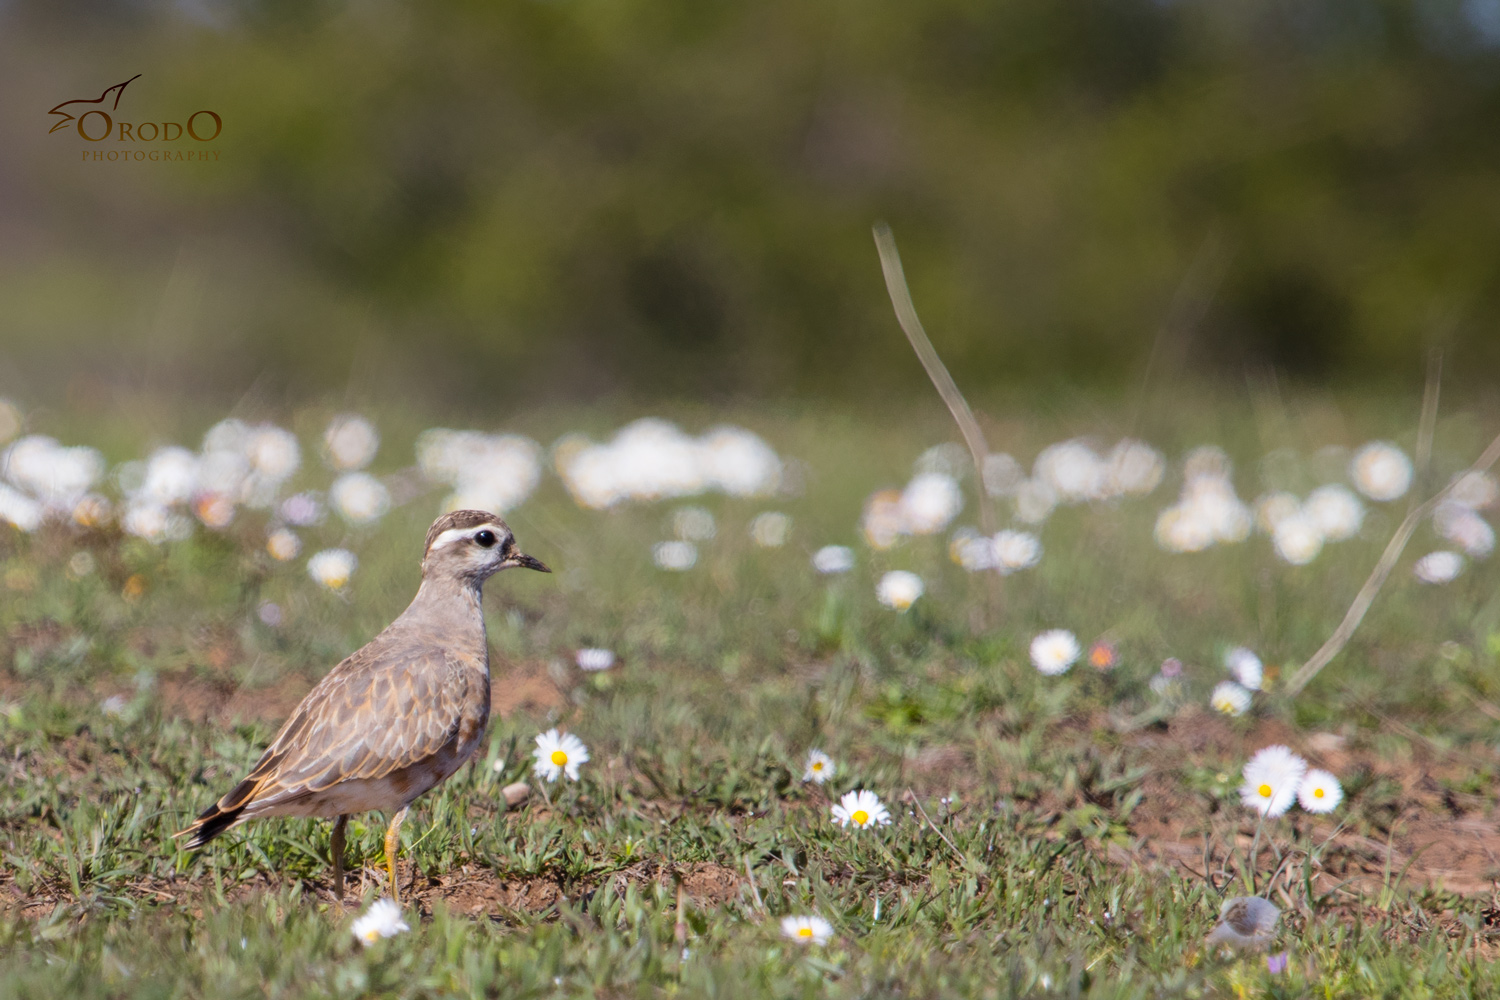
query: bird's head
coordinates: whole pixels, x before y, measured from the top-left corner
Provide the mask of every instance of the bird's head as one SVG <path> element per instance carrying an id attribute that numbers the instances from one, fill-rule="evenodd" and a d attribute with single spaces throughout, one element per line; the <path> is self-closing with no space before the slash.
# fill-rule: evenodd
<path id="1" fill-rule="evenodd" d="M 552 571 L 540 561 L 517 549 L 512 531 L 499 516 L 483 511 L 457 510 L 443 515 L 434 522 L 427 535 L 422 562 L 423 579 L 439 576 L 481 583 L 499 570 L 522 567 L 543 572 Z"/>

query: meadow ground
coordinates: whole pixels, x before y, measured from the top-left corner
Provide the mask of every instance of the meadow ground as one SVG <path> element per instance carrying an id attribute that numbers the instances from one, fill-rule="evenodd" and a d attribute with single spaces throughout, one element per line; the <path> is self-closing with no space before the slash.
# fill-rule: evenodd
<path id="1" fill-rule="evenodd" d="M 648 995 L 739 996 L 1464 996 L 1499 994 L 1500 851 L 1494 776 L 1500 765 L 1500 606 L 1493 560 L 1476 559 L 1448 585 L 1419 584 L 1411 564 L 1443 543 L 1424 525 L 1346 651 L 1294 699 L 1283 682 L 1336 626 L 1411 499 L 1372 503 L 1357 534 L 1298 566 L 1283 561 L 1263 534 L 1189 554 L 1162 551 L 1152 530 L 1182 486 L 1182 456 L 1196 444 L 1225 448 L 1240 497 L 1340 477 L 1349 453 L 1323 450 L 1387 437 L 1413 452 L 1416 403 L 1371 399 L 1178 403 L 1152 420 L 1127 407 L 1054 404 L 986 424 L 992 444 L 1029 464 L 1044 445 L 1084 433 L 1106 448 L 1130 431 L 1163 451 L 1167 477 L 1147 496 L 1061 506 L 1035 531 L 1044 546 L 1038 565 L 1007 576 L 963 570 L 949 555 L 954 528 L 979 523 L 973 476 L 953 524 L 878 552 L 861 540 L 860 513 L 873 490 L 904 485 L 925 448 L 956 437 L 935 404 L 863 420 L 820 413 L 738 412 L 787 462 L 780 492 L 756 500 L 714 495 L 583 510 L 552 473 L 508 516 L 522 546 L 558 572 L 501 574 L 487 588 L 496 717 L 483 755 L 415 807 L 403 830 L 406 932 L 363 948 L 350 925 L 384 886 L 381 816 L 358 817 L 349 828 L 350 901 L 340 908 L 329 889 L 327 823 L 274 819 L 235 830 L 193 855 L 170 837 L 242 774 L 313 681 L 397 614 L 415 589 L 420 541 L 444 494 L 407 474 L 420 422 L 385 416 L 376 466 L 401 502 L 375 523 L 352 527 L 333 517 L 304 530 L 301 556 L 281 563 L 266 553 L 267 514 L 243 509 L 227 526 L 160 543 L 127 536 L 111 524 L 0 531 L 0 995 L 35 997 L 179 997 Z M 1240 771 L 1253 751 L 1282 742 L 1339 777 L 1347 797 L 1336 812 L 1264 819 L 1239 804 Z M 35 428 L 123 461 L 173 437 L 192 446 L 210 422 L 158 415 L 147 421 L 36 417 Z M 1270 953 L 1288 957 L 1276 973 L 1260 952 L 1236 957 L 1203 944 L 1227 895 L 1263 894 L 1284 910 Z M 1479 453 L 1500 416 L 1474 409 L 1439 421 L 1428 492 Z M 1055 627 L 1113 647 L 1116 663 L 1044 677 L 1030 662 L 1031 637 Z M 1208 708 L 1228 648 L 1244 645 L 1266 661 L 1266 689 L 1236 718 Z M 538 783 L 531 770 L 533 737 L 553 725 L 577 734 L 591 750 L 578 782 Z M 652 546 L 680 532 L 685 504 L 713 515 L 692 568 L 672 573 L 652 564 Z M 850 832 L 831 822 L 829 804 L 856 787 L 875 791 L 893 814 L 891 826 Z M 571 413 L 507 426 L 546 443 L 578 427 L 604 438 L 621 414 Z M 310 551 L 338 544 L 360 561 L 342 590 L 318 585 L 304 568 Z M 308 454 L 288 490 L 328 486 L 312 447 L 330 411 L 307 410 L 292 420 Z M 876 601 L 876 581 L 893 568 L 917 572 L 926 592 L 903 614 Z M 783 938 L 782 917 L 821 915 L 834 933 L 822 946 Z M 757 545 L 750 525 L 767 510 L 792 519 L 780 547 Z M 826 543 L 852 547 L 854 569 L 824 576 L 810 559 Z M 838 766 L 826 786 L 803 781 L 806 755 L 817 746 Z M 580 670 L 575 651 L 592 646 L 617 654 L 608 670 Z M 695 434 L 719 419 L 692 409 L 671 415 Z M 501 788 L 528 780 L 531 798 L 508 811 Z M 1184 664 L 1173 684 L 1152 683 L 1169 657 Z"/>

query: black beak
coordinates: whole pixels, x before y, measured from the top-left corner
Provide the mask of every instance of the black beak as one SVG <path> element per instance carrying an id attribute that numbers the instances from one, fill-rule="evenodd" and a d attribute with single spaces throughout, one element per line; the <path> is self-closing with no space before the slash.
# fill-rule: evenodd
<path id="1" fill-rule="evenodd" d="M 551 569 L 539 560 L 531 556 L 520 553 L 516 553 L 510 557 L 510 561 L 516 566 L 530 569 L 546 573 L 551 573 Z"/>

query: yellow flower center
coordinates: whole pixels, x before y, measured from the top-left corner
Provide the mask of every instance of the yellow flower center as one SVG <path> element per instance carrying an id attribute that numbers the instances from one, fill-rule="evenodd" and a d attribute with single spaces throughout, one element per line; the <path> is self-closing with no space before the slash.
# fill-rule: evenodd
<path id="1" fill-rule="evenodd" d="M 854 823 L 858 826 L 864 826 L 869 822 L 870 814 L 866 811 L 862 809 L 854 812 L 851 817 Z"/>
<path id="2" fill-rule="evenodd" d="M 1273 790 L 1269 784 L 1261 784 L 1258 789 L 1258 793 L 1262 797 L 1268 798 L 1272 796 Z"/>
<path id="3" fill-rule="evenodd" d="M 1320 788 L 1313 789 L 1313 796 L 1319 799 L 1323 798 L 1325 794 L 1324 789 Z"/>
<path id="4" fill-rule="evenodd" d="M 562 766 L 566 765 L 568 761 L 568 757 L 566 753 L 560 749 L 552 752 L 550 758 L 553 764 L 558 766 Z"/>
<path id="5" fill-rule="evenodd" d="M 799 937 L 805 938 L 809 938 L 813 937 L 813 931 L 811 927 L 803 927 L 798 929 L 797 933 Z"/>

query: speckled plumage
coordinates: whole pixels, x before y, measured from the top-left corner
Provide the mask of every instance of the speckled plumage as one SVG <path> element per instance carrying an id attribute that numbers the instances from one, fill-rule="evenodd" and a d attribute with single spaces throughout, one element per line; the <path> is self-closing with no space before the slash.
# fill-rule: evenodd
<path id="1" fill-rule="evenodd" d="M 350 813 L 379 810 L 396 814 L 387 837 L 387 858 L 395 894 L 394 849 L 400 821 L 411 802 L 452 775 L 477 749 L 488 725 L 490 702 L 488 653 L 481 599 L 483 581 L 498 570 L 517 566 L 548 571 L 540 562 L 516 550 L 512 534 L 499 517 L 482 511 L 456 511 L 439 518 L 428 532 L 422 563 L 423 581 L 411 605 L 377 637 L 334 667 L 304 698 L 248 775 L 177 836 L 191 836 L 187 846 L 197 849 L 222 832 L 248 820 L 272 816 L 339 817 L 333 833 L 335 889 L 342 896 L 342 825 Z"/>

